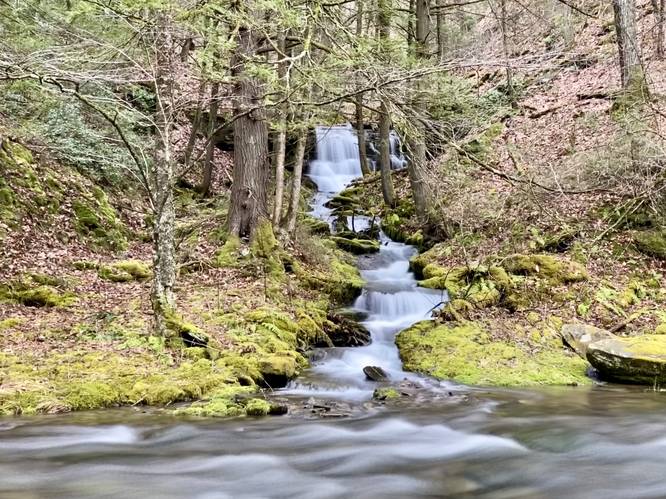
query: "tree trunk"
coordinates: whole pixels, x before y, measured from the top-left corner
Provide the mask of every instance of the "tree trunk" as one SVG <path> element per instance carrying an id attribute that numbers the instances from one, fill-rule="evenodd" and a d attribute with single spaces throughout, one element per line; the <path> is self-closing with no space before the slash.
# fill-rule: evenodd
<path id="1" fill-rule="evenodd" d="M 299 207 L 301 184 L 307 138 L 307 130 L 299 131 L 295 154 L 295 161 L 293 173 L 292 189 L 289 209 L 288 212 L 287 231 L 291 236 L 295 231 Z"/>
<path id="2" fill-rule="evenodd" d="M 514 97 L 513 77 L 511 68 L 509 64 L 510 49 L 509 48 L 509 41 L 507 23 L 507 15 L 506 0 L 500 0 L 500 18 L 502 38 L 503 50 L 506 66 L 505 70 L 506 74 L 507 94 L 512 101 Z"/>
<path id="3" fill-rule="evenodd" d="M 207 138 L 206 151 L 203 170 L 203 176 L 202 183 L 199 190 L 204 197 L 208 196 L 210 190 L 214 167 L 214 157 L 215 143 L 213 135 L 215 131 L 217 123 L 218 103 L 219 83 L 215 82 L 211 88 L 211 98 L 209 108 L 209 117 L 207 131 Z"/>
<path id="4" fill-rule="evenodd" d="M 613 0 L 613 4 L 621 73 L 621 82 L 624 90 L 639 90 L 635 87 L 644 87 L 644 78 L 639 56 L 637 37 L 636 18 L 636 9 L 634 0 Z"/>
<path id="5" fill-rule="evenodd" d="M 286 131 L 288 108 L 283 104 L 278 111 L 279 115 L 278 133 L 275 148 L 275 161 L 276 169 L 275 184 L 275 195 L 272 220 L 275 227 L 278 225 L 281 219 L 284 194 L 284 180 L 286 147 L 286 140 L 287 136 Z M 283 59 L 286 55 L 286 37 L 283 32 L 279 38 L 278 43 L 279 51 L 278 58 Z M 285 79 L 287 74 L 286 62 L 280 62 L 278 65 L 278 78 L 286 83 Z"/>
<path id="6" fill-rule="evenodd" d="M 655 19 L 655 33 L 656 55 L 659 60 L 663 60 L 665 53 L 665 37 L 664 33 L 665 15 L 664 9 L 666 6 L 666 0 L 651 0 Z"/>
<path id="7" fill-rule="evenodd" d="M 409 0 L 408 14 L 407 35 L 407 43 L 408 47 L 411 47 L 414 41 L 414 10 L 415 0 Z"/>
<path id="8" fill-rule="evenodd" d="M 151 299 L 155 320 L 156 333 L 163 336 L 167 334 L 166 318 L 175 306 L 174 288 L 176 277 L 175 246 L 174 238 L 175 218 L 174 195 L 174 169 L 171 145 L 171 133 L 173 125 L 173 109 L 174 49 L 170 21 L 164 13 L 158 19 L 155 35 L 156 57 L 156 65 L 155 84 L 157 96 L 156 123 L 157 128 L 153 177 L 153 200 L 155 215 L 153 230 L 154 254 L 154 273 Z"/>
<path id="9" fill-rule="evenodd" d="M 385 99 L 381 98 L 379 117 L 379 160 L 381 176 L 382 192 L 385 204 L 391 207 L 395 206 L 396 202 L 391 173 L 390 144 L 390 136 L 391 120 L 389 110 Z M 387 50 L 386 45 L 389 39 L 391 18 L 392 14 L 392 0 L 378 0 L 378 14 L 377 19 L 378 33 L 381 44 L 381 50 Z"/>
<path id="10" fill-rule="evenodd" d="M 238 28 L 237 45 L 232 62 L 232 73 L 234 77 L 234 113 L 236 117 L 233 125 L 234 139 L 234 157 L 233 178 L 228 219 L 229 233 L 242 238 L 251 238 L 261 218 L 267 218 L 268 148 L 268 135 L 261 84 L 256 77 L 246 71 L 246 61 L 257 52 L 257 35 L 245 25 Z M 236 2 L 236 9 L 247 9 L 246 16 L 251 10 L 251 2 Z"/>
<path id="11" fill-rule="evenodd" d="M 383 198 L 386 205 L 394 207 L 396 204 L 395 194 L 392 181 L 391 172 L 390 143 L 390 135 L 391 121 L 388 107 L 383 99 L 380 106 L 379 127 L 379 146 L 381 181 Z"/>
<path id="12" fill-rule="evenodd" d="M 437 55 L 439 62 L 443 61 L 445 56 L 446 50 L 446 39 L 444 29 L 444 14 L 443 10 L 444 4 L 444 0 L 438 0 L 437 3 L 438 10 L 436 16 L 437 42 Z"/>
<path id="13" fill-rule="evenodd" d="M 183 162 L 186 167 L 189 165 L 196 141 L 201 121 L 202 108 L 203 104 L 206 86 L 206 80 L 202 78 L 197 93 L 197 105 L 194 118 L 193 117 L 191 132 L 185 149 Z"/>
<path id="14" fill-rule="evenodd" d="M 368 175 L 370 172 L 367 155 L 366 146 L 366 139 L 364 125 L 363 107 L 364 93 L 360 92 L 355 95 L 355 111 L 357 138 L 358 143 L 359 157 L 361 170 L 364 176 Z M 363 0 L 356 0 L 357 11 L 356 16 L 356 34 L 357 40 L 360 40 L 363 34 L 363 21 L 364 5 Z M 358 82 L 362 85 L 361 81 Z"/>
<path id="15" fill-rule="evenodd" d="M 426 163 L 425 128 L 422 118 L 427 112 L 427 107 L 423 97 L 423 84 L 420 80 L 416 80 L 414 86 L 414 108 L 418 114 L 414 122 L 414 129 L 413 136 L 410 141 L 410 157 L 408 163 L 408 171 L 413 198 L 417 215 L 422 220 L 426 219 L 429 206 L 424 170 Z M 417 0 L 416 7 L 416 56 L 421 61 L 427 60 L 429 55 L 427 45 L 430 32 L 430 25 L 429 0 Z"/>

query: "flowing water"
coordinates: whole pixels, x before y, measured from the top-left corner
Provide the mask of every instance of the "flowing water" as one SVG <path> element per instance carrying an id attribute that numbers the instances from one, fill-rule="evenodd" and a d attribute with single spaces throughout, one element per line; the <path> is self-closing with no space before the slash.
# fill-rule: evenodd
<path id="1" fill-rule="evenodd" d="M 443 297 L 417 288 L 407 265 L 413 249 L 383 238 L 380 254 L 362 258 L 359 264 L 368 286 L 352 306 L 363 314 L 374 341 L 365 348 L 321 350 L 312 368 L 278 395 L 303 401 L 303 410 L 284 417 L 229 420 L 185 420 L 135 409 L 0 420 L 0 498 L 413 498 L 662 498 L 666 495 L 666 399 L 662 394 L 641 388 L 610 385 L 533 390 L 509 390 L 466 387 L 424 379 L 403 372 L 392 341 L 397 331 L 413 322 L 424 319 Z M 318 131 L 318 155 L 308 172 L 321 188 L 313 210 L 321 218 L 331 214 L 323 203 L 359 173 L 354 138 L 348 126 Z M 406 377 L 425 394 L 394 407 L 370 401 L 374 384 L 366 381 L 361 369 L 367 365 L 381 366 L 395 383 Z M 309 409 L 328 397 L 355 408 L 351 417 L 328 419 L 309 417 Z"/>

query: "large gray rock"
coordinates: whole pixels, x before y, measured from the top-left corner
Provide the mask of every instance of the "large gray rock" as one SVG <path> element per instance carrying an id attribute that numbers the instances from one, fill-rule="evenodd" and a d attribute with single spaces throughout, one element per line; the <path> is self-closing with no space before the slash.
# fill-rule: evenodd
<path id="1" fill-rule="evenodd" d="M 563 325 L 561 332 L 563 342 L 576 352 L 579 356 L 585 359 L 588 346 L 592 343 L 597 341 L 609 339 L 614 339 L 618 337 L 606 330 L 589 325 L 572 323 Z"/>
<path id="2" fill-rule="evenodd" d="M 591 365 L 598 371 L 602 378 L 621 382 L 654 385 L 661 385 L 666 382 L 666 335 L 645 335 L 637 337 L 605 339 L 591 343 L 587 346 L 586 356 Z"/>

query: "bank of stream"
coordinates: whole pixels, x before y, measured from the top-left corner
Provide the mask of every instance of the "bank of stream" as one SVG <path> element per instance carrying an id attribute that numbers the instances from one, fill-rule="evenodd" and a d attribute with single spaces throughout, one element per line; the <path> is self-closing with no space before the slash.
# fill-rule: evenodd
<path id="1" fill-rule="evenodd" d="M 471 387 L 425 378 L 403 371 L 393 339 L 398 331 L 425 318 L 446 298 L 438 291 L 418 288 L 407 263 L 416 250 L 381 235 L 379 252 L 358 258 L 366 286 L 349 311 L 371 332 L 372 342 L 366 346 L 316 350 L 310 369 L 273 397 L 290 399 L 292 414 L 278 417 L 225 419 L 183 418 L 167 412 L 137 407 L 60 415 L 7 419 L 0 422 L 0 497 L 17 498 L 183 498 L 401 498 L 416 497 L 545 498 L 653 498 L 666 496 L 663 470 L 666 463 L 666 400 L 658 391 L 603 383 L 590 386 L 512 389 Z M 325 203 L 358 174 L 353 142 L 346 127 L 319 133 L 323 150 L 309 172 L 322 189 L 315 199 L 313 215 L 327 220 L 331 213 Z M 373 399 L 375 388 L 397 387 L 415 395 L 384 401 Z M 363 367 L 380 367 L 389 378 L 380 384 L 366 379 Z M 368 219 L 355 218 L 356 230 L 367 228 Z"/>

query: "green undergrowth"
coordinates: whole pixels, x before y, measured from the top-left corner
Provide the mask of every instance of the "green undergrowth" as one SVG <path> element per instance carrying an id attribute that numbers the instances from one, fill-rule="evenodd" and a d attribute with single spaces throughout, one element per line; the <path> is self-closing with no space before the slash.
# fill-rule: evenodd
<path id="1" fill-rule="evenodd" d="M 493 339 L 486 325 L 473 322 L 454 322 L 439 324 L 433 321 L 423 321 L 401 332 L 396 341 L 405 369 L 444 379 L 449 379 L 472 385 L 521 386 L 548 385 L 574 385 L 591 383 L 586 376 L 587 363 L 578 357 L 563 350 L 558 336 L 550 330 L 541 331 L 535 330 L 528 334 L 526 343 Z"/>
<path id="2" fill-rule="evenodd" d="M 39 163 L 27 148 L 15 141 L 0 137 L 0 221 L 4 222 L 11 230 L 18 230 L 24 219 L 30 219 L 33 223 L 45 228 L 53 226 L 57 217 L 59 225 L 65 219 L 71 224 L 74 231 L 85 241 L 96 247 L 114 250 L 125 250 L 128 243 L 128 231 L 105 192 L 72 168 L 63 165 L 57 170 L 46 164 Z M 68 236 L 66 230 L 61 230 L 57 236 L 66 242 Z M 6 230 L 0 237 L 7 235 Z"/>

